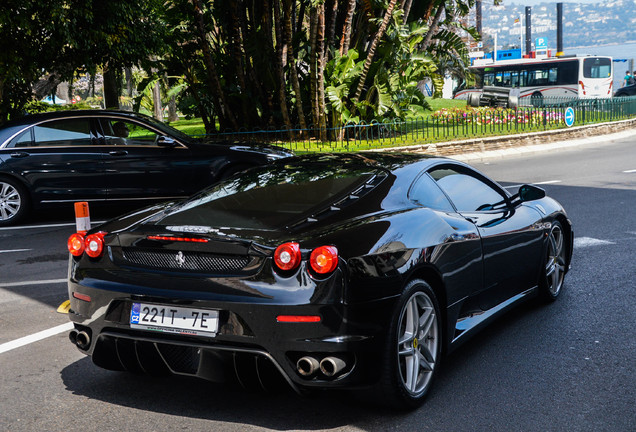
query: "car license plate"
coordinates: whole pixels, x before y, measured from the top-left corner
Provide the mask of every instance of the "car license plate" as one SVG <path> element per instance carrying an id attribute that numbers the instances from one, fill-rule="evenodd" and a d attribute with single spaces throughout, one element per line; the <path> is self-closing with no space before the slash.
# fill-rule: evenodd
<path id="1" fill-rule="evenodd" d="M 215 336 L 218 330 L 218 310 L 210 310 L 141 303 L 133 303 L 131 308 L 130 323 L 131 328 L 188 335 Z"/>

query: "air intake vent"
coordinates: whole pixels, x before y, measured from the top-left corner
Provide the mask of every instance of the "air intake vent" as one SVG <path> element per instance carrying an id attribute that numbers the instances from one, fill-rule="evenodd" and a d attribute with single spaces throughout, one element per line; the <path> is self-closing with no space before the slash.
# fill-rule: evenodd
<path id="1" fill-rule="evenodd" d="M 211 273 L 234 274 L 243 272 L 247 267 L 250 260 L 247 256 L 224 256 L 201 253 L 161 250 L 153 250 L 134 248 L 123 248 L 123 259 L 127 263 L 148 268 L 206 273 Z"/>

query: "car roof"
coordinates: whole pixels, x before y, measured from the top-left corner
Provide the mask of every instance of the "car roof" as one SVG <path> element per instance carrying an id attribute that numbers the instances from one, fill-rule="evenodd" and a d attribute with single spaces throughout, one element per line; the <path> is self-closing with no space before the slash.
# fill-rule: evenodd
<path id="1" fill-rule="evenodd" d="M 43 122 L 68 118 L 87 117 L 114 117 L 122 119 L 127 119 L 143 123 L 150 127 L 177 138 L 185 143 L 192 144 L 193 138 L 173 128 L 166 124 L 146 115 L 134 112 L 119 110 L 111 110 L 93 109 L 91 110 L 66 110 L 32 114 L 7 122 L 0 126 L 0 145 L 17 134 L 27 127 Z"/>
<path id="2" fill-rule="evenodd" d="M 64 110 L 33 114 L 29 114 L 14 120 L 7 122 L 0 126 L 0 129 L 16 126 L 27 125 L 47 120 L 62 119 L 70 117 L 82 117 L 105 116 L 110 116 L 125 117 L 146 120 L 149 118 L 145 115 L 128 111 L 118 110 L 108 110 L 94 109 L 92 110 Z"/>

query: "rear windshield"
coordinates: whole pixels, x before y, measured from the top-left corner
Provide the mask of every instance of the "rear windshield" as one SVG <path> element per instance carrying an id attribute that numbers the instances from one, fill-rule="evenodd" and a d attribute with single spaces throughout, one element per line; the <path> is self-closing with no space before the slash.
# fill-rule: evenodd
<path id="1" fill-rule="evenodd" d="M 226 228 L 273 230 L 288 226 L 319 211 L 345 197 L 375 177 L 378 173 L 368 168 L 349 168 L 328 166 L 323 164 L 298 166 L 280 165 L 263 169 L 255 169 L 242 173 L 204 191 L 173 210 L 160 223 L 166 225 L 193 225 Z"/>
<path id="2" fill-rule="evenodd" d="M 611 76 L 612 66 L 611 59 L 607 58 L 585 58 L 584 61 L 584 78 L 607 78 Z"/>

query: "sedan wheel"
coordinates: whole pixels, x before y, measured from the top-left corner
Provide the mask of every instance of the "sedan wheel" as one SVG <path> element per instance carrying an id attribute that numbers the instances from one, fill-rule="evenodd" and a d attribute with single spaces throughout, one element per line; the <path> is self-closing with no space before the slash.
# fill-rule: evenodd
<path id="1" fill-rule="evenodd" d="M 549 300 L 555 300 L 559 294 L 563 286 L 566 269 L 566 251 L 563 232 L 560 222 L 554 222 L 548 238 L 544 275 L 541 286 L 542 293 L 545 298 Z"/>
<path id="2" fill-rule="evenodd" d="M 399 311 L 394 317 L 391 334 L 387 341 L 391 345 L 387 351 L 388 355 L 384 381 L 383 396 L 388 397 L 391 404 L 403 408 L 413 408 L 419 405 L 425 397 L 430 387 L 439 362 L 441 350 L 441 317 L 435 295 L 429 285 L 421 280 L 414 280 L 406 288 L 399 305 Z"/>
<path id="3" fill-rule="evenodd" d="M 16 222 L 23 217 L 26 212 L 26 195 L 18 184 L 10 180 L 0 179 L 0 225 L 8 225 Z"/>

